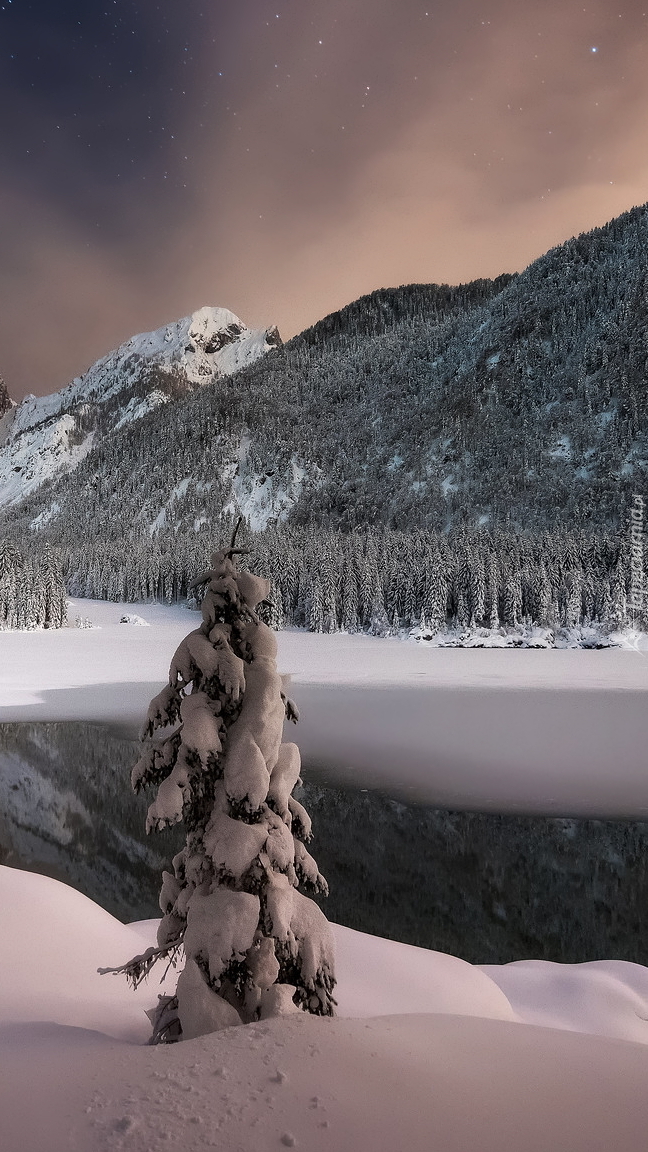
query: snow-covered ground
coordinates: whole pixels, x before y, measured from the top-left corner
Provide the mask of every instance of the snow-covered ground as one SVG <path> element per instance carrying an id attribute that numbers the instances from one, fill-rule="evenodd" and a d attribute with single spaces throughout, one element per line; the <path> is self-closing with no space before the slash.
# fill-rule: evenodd
<path id="1" fill-rule="evenodd" d="M 305 763 L 363 786 L 378 785 L 446 807 L 560 815 L 647 817 L 648 809 L 648 652 L 616 648 L 599 651 L 557 650 L 441 649 L 406 641 L 358 635 L 320 635 L 287 630 L 279 634 L 279 669 L 292 675 L 291 693 L 301 710 L 298 739 Z M 166 679 L 171 655 L 185 634 L 200 621 L 198 615 L 178 606 L 117 604 L 75 600 L 69 614 L 94 621 L 98 628 L 26 633 L 0 633 L 0 721 L 75 720 L 109 723 L 131 737 L 137 733 L 149 701 Z M 147 628 L 118 623 L 124 614 L 137 614 L 151 625 Z"/>
<path id="2" fill-rule="evenodd" d="M 143 1013 L 159 991 L 153 980 L 134 994 L 118 976 L 97 976 L 96 967 L 118 965 L 152 941 L 155 923 L 124 926 L 82 895 L 48 878 L 0 867 L 0 1147 L 3 1152 L 156 1152 L 161 1149 L 255 1152 L 292 1147 L 321 1152 L 610 1152 L 643 1152 L 648 1142 L 648 968 L 613 959 L 575 966 L 533 961 L 479 968 L 459 959 L 337 928 L 339 1019 L 297 1017 L 244 1026 L 168 1047 L 145 1047 L 148 1023 Z M 377 778 L 394 787 L 414 787 L 442 803 L 481 797 L 485 806 L 562 812 L 623 811 L 640 817 L 647 810 L 648 664 L 642 652 L 447 650 L 361 636 L 316 636 L 288 632 L 280 635 L 279 670 L 293 673 L 292 693 L 303 711 L 296 734 L 306 760 L 336 771 L 347 765 L 355 780 Z M 4 721 L 82 719 L 135 728 L 165 676 L 173 649 L 198 619 L 184 609 L 75 602 L 69 614 L 93 619 L 98 628 L 0 635 L 0 719 Z M 150 628 L 118 623 L 124 612 L 137 613 Z"/>
<path id="3" fill-rule="evenodd" d="M 334 1020 L 297 1017 L 239 1027 L 173 1046 L 147 1048 L 148 1021 L 143 1012 L 155 1002 L 160 986 L 154 979 L 133 993 L 119 976 L 98 976 L 96 968 L 121 962 L 153 942 L 155 921 L 125 927 L 82 895 L 52 879 L 0 867 L 0 904 L 3 916 L 0 952 L 0 1145 L 4 1152 L 84 1152 L 218 1149 L 222 1152 L 262 1152 L 294 1146 L 317 1152 L 430 1152 L 550 1152 L 638 1152 L 646 1147 L 648 1054 L 648 970 L 635 964 L 603 963 L 569 966 L 532 962 L 480 969 L 461 960 L 337 927 L 339 1017 Z"/>

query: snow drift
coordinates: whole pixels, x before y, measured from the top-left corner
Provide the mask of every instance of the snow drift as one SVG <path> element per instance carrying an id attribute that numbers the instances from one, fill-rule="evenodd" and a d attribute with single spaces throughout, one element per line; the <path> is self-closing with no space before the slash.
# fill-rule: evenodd
<path id="1" fill-rule="evenodd" d="M 354 1148 L 358 1152 L 519 1152 L 610 1152 L 643 1152 L 648 1121 L 648 971 L 637 965 L 542 965 L 525 991 L 519 964 L 481 970 L 460 960 L 337 928 L 340 1018 L 334 1020 L 302 1014 L 238 1027 L 172 1046 L 144 1046 L 150 1027 L 143 1010 L 160 989 L 154 984 L 133 993 L 121 981 L 97 976 L 96 965 L 154 939 L 157 921 L 125 927 L 80 894 L 51 879 L 0 867 L 0 902 L 4 920 L 0 946 L 0 1141 L 4 1152 L 154 1152 L 161 1148 L 254 1152 L 293 1147 L 319 1152 Z M 552 1027 L 529 1023 L 541 1013 Z M 502 989 L 510 988 L 515 1008 Z"/>

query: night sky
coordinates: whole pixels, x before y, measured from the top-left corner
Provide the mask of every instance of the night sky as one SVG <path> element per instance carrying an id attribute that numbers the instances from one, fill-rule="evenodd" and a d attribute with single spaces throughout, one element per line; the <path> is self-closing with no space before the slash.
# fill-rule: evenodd
<path id="1" fill-rule="evenodd" d="M 648 4 L 551 0 L 199 0 L 42 0 L 0 0 L 0 209 L 0 369 L 14 398 L 54 391 L 133 333 L 160 326 L 207 303 L 229 307 L 251 327 L 277 323 L 284 338 L 376 287 L 416 281 L 455 282 L 520 269 L 554 244 L 648 200 Z"/>

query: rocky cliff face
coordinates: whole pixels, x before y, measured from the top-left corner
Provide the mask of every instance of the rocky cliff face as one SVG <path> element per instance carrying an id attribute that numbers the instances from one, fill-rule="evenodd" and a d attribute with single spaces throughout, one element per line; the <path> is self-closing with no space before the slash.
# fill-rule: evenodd
<path id="1" fill-rule="evenodd" d="M 0 504 L 10 504 L 20 500 L 56 474 L 72 471 L 97 443 L 163 405 L 250 364 L 281 342 L 277 329 L 250 330 L 228 309 L 205 307 L 156 331 L 135 336 L 91 366 L 88 371 L 61 391 L 45 397 L 26 396 L 20 404 L 14 406 L 0 380 L 0 481 Z"/>
<path id="2" fill-rule="evenodd" d="M 4 379 L 0 375 L 0 418 L 4 417 L 5 414 L 12 409 L 13 405 L 8 393 Z"/>

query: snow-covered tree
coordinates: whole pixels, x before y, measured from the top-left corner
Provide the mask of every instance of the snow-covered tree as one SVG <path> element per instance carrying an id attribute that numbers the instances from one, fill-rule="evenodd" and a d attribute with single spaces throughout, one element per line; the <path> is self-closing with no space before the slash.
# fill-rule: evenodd
<path id="1" fill-rule="evenodd" d="M 0 546 L 0 628 L 21 629 L 48 628 L 59 628 L 65 624 L 67 616 L 67 601 L 59 564 L 47 544 L 41 553 L 27 557 L 6 541 L 1 541 Z"/>
<path id="2" fill-rule="evenodd" d="M 487 615 L 488 625 L 491 629 L 495 629 L 499 627 L 499 599 L 498 595 L 499 581 L 499 574 L 497 556 L 492 552 L 488 558 L 485 574 L 485 602 L 487 606 Z"/>
<path id="3" fill-rule="evenodd" d="M 135 987 L 159 959 L 176 962 L 184 950 L 185 960 L 174 997 L 162 997 L 152 1015 L 154 1042 L 191 1038 L 220 1028 L 300 1010 L 322 1015 L 333 1015 L 334 966 L 332 932 L 318 904 L 298 889 L 326 894 L 327 886 L 306 846 L 311 834 L 311 819 L 292 793 L 300 778 L 300 754 L 295 743 L 281 743 L 284 718 L 297 719 L 295 707 L 285 694 L 276 666 L 277 643 L 273 631 L 259 619 L 256 609 L 268 595 L 269 581 L 237 569 L 233 536 L 231 547 L 213 555 L 210 568 L 193 585 L 204 588 L 201 626 L 182 641 L 172 660 L 168 684 L 151 703 L 143 733 L 144 751 L 131 776 L 135 791 L 155 785 L 158 794 L 148 810 L 147 832 L 185 822 L 187 844 L 173 860 L 173 872 L 164 872 L 160 900 L 162 914 L 157 945 L 121 968 Z"/>
<path id="4" fill-rule="evenodd" d="M 446 621 L 447 586 L 446 578 L 441 566 L 441 561 L 438 553 L 432 553 L 428 560 L 427 567 L 424 575 L 422 611 L 422 624 L 433 631 L 437 631 L 445 627 Z"/>

